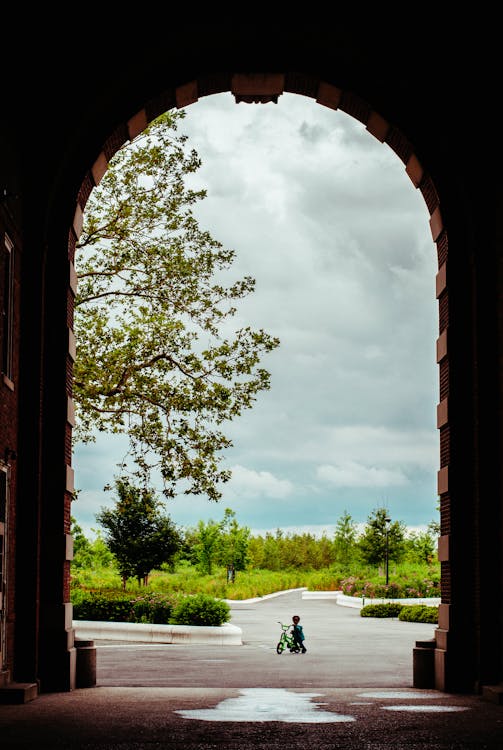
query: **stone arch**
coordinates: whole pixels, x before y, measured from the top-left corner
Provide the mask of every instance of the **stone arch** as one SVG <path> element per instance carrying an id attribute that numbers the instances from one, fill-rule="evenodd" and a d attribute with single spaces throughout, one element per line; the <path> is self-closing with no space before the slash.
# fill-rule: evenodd
<path id="1" fill-rule="evenodd" d="M 438 550 L 441 567 L 442 602 L 439 609 L 439 623 L 436 632 L 435 667 L 435 688 L 442 690 L 448 689 L 446 667 L 451 599 L 450 535 L 451 531 L 451 497 L 449 491 L 449 469 L 451 438 L 448 408 L 450 377 L 448 349 L 449 293 L 447 281 L 448 237 L 442 218 L 439 195 L 430 175 L 419 159 L 405 134 L 351 90 L 342 89 L 311 74 L 293 73 L 236 73 L 216 73 L 201 76 L 151 99 L 127 120 L 119 124 L 103 145 L 101 151 L 85 175 L 78 192 L 73 220 L 68 236 L 68 260 L 71 267 L 67 298 L 68 349 L 66 386 L 68 403 L 65 446 L 65 459 L 67 478 L 65 501 L 68 534 L 73 485 L 71 446 L 72 429 L 75 423 L 72 396 L 73 364 L 75 360 L 75 339 L 73 331 L 73 302 L 76 291 L 76 272 L 73 264 L 76 244 L 82 230 L 84 210 L 93 188 L 97 186 L 106 172 L 109 162 L 117 151 L 137 136 L 157 117 L 170 109 L 186 107 L 205 96 L 229 92 L 240 102 L 260 104 L 277 103 L 279 96 L 285 92 L 305 96 L 328 108 L 342 111 L 364 124 L 369 133 L 382 143 L 386 143 L 403 163 L 407 174 L 415 188 L 420 190 L 428 210 L 431 234 L 437 250 L 436 296 L 438 301 L 439 335 L 436 343 L 437 361 L 439 368 L 439 403 L 437 407 L 437 427 L 440 433 L 440 452 L 437 479 L 437 491 L 440 498 L 440 515 L 441 535 L 438 542 Z M 65 599 L 69 602 L 69 583 Z"/>

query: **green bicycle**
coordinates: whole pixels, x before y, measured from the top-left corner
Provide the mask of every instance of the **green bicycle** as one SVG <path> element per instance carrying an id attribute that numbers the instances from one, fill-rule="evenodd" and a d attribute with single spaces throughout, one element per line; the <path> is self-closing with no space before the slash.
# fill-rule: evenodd
<path id="1" fill-rule="evenodd" d="M 282 630 L 281 636 L 276 648 L 277 653 L 281 655 L 285 649 L 289 649 L 291 653 L 300 653 L 300 648 L 294 640 L 291 632 L 288 632 L 291 626 L 289 624 L 285 625 L 278 621 L 281 626 Z"/>

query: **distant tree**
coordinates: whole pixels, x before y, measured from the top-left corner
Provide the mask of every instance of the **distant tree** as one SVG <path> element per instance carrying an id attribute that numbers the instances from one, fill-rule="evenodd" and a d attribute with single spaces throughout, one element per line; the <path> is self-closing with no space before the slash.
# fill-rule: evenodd
<path id="1" fill-rule="evenodd" d="M 316 569 L 328 568 L 336 559 L 334 544 L 324 531 L 322 535 L 317 541 L 316 546 Z"/>
<path id="2" fill-rule="evenodd" d="M 405 524 L 398 521 L 387 523 L 388 512 L 386 508 L 381 507 L 374 510 L 369 516 L 362 535 L 359 540 L 358 545 L 363 560 L 369 564 L 376 565 L 384 562 L 386 555 L 386 532 L 388 529 L 388 551 L 389 559 L 398 562 L 405 555 L 405 539 L 407 530 Z"/>
<path id="3" fill-rule="evenodd" d="M 292 569 L 315 570 L 331 563 L 331 559 L 330 550 L 326 548 L 331 546 L 325 536 L 318 540 L 314 534 L 307 532 L 301 533 L 290 533 L 277 537 L 278 549 L 278 556 L 280 560 L 281 568 L 288 569 Z"/>
<path id="4" fill-rule="evenodd" d="M 284 565 L 284 554 L 283 556 L 284 540 L 285 536 L 283 531 L 278 527 L 273 535 L 271 532 L 266 532 L 264 540 L 264 548 L 263 565 L 265 569 L 272 570 L 281 570 Z"/>
<path id="5" fill-rule="evenodd" d="M 336 562 L 345 568 L 355 559 L 356 553 L 357 526 L 349 512 L 345 509 L 337 522 L 334 537 L 334 545 Z"/>
<path id="6" fill-rule="evenodd" d="M 75 518 L 71 516 L 71 532 L 73 539 L 73 547 L 74 559 L 79 554 L 82 558 L 90 556 L 91 544 L 85 535 L 81 527 L 77 522 Z"/>
<path id="7" fill-rule="evenodd" d="M 334 562 L 335 556 L 333 544 L 324 532 L 320 538 L 308 532 L 298 533 L 286 533 L 278 528 L 275 533 L 266 532 L 264 536 L 259 535 L 250 537 L 249 544 L 250 567 L 272 570 L 292 569 L 317 570 L 328 567 Z"/>
<path id="8" fill-rule="evenodd" d="M 86 568 L 95 569 L 101 567 L 109 567 L 115 564 L 115 558 L 105 543 L 99 530 L 92 530 L 97 537 L 92 541 L 87 538 L 75 518 L 71 518 L 71 531 L 73 539 L 73 553 L 72 568 Z"/>
<path id="9" fill-rule="evenodd" d="M 219 562 L 233 571 L 241 571 L 246 569 L 249 561 L 248 550 L 250 534 L 250 528 L 239 526 L 236 517 L 236 512 L 226 507 L 223 520 L 220 525 L 219 558 Z"/>
<path id="10" fill-rule="evenodd" d="M 181 545 L 180 534 L 170 518 L 161 512 L 162 505 L 152 489 L 135 487 L 129 479 L 120 477 L 115 480 L 115 490 L 118 496 L 113 509 L 102 508 L 96 516 L 97 521 L 105 530 L 105 541 L 117 561 L 124 589 L 128 578 L 136 577 L 139 583 L 147 584 L 150 571 L 159 567 L 164 563 L 169 563 Z"/>
<path id="11" fill-rule="evenodd" d="M 213 567 L 216 561 L 219 550 L 221 531 L 221 524 L 211 519 L 204 523 L 201 519 L 198 523 L 195 546 L 195 550 L 199 569 L 204 573 L 212 575 Z"/>
<path id="12" fill-rule="evenodd" d="M 436 541 L 428 527 L 427 531 L 410 533 L 406 541 L 408 558 L 413 562 L 424 563 L 431 565 L 436 559 Z"/>
<path id="13" fill-rule="evenodd" d="M 260 535 L 254 535 L 250 537 L 248 548 L 249 562 L 249 567 L 252 569 L 261 569 L 265 568 L 264 561 L 264 538 Z"/>
<path id="14" fill-rule="evenodd" d="M 440 522 L 437 520 L 431 520 L 429 524 L 428 525 L 428 530 L 431 535 L 435 537 L 438 537 L 441 533 L 441 529 Z"/>
<path id="15" fill-rule="evenodd" d="M 77 415 L 76 440 L 93 441 L 97 432 L 126 433 L 130 444 L 128 470 L 147 485 L 154 470 L 160 473 L 167 498 L 179 493 L 202 494 L 215 501 L 221 497 L 220 485 L 230 478 L 230 471 L 221 469 L 222 451 L 233 445 L 221 427 L 253 406 L 258 393 L 270 387 L 270 373 L 259 366 L 263 355 L 279 346 L 279 340 L 264 331 L 243 327 L 233 332 L 230 325 L 238 301 L 252 293 L 256 281 L 248 276 L 225 285 L 223 281 L 233 262 L 236 252 L 226 249 L 206 231 L 202 230 L 193 214 L 193 205 L 205 197 L 205 191 L 190 190 L 184 180 L 201 166 L 197 153 L 186 146 L 187 137 L 176 132 L 184 110 L 163 115 L 113 157 L 101 182 L 91 193 L 84 215 L 83 229 L 75 252 L 78 287 L 75 303 L 75 329 L 78 342 L 74 386 Z"/>
<path id="16" fill-rule="evenodd" d="M 175 562 L 182 561 L 190 563 L 192 565 L 198 565 L 198 559 L 197 547 L 198 541 L 198 532 L 197 528 L 190 526 L 192 527 L 186 527 L 181 530 L 181 545 L 175 557 Z"/>

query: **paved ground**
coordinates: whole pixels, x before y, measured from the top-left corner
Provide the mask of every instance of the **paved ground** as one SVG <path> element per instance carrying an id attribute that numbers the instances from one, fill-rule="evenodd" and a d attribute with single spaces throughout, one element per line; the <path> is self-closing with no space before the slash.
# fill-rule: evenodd
<path id="1" fill-rule="evenodd" d="M 371 686 L 412 687 L 412 651 L 416 640 L 432 638 L 435 626 L 419 623 L 403 623 L 398 620 L 362 618 L 358 609 L 335 605 L 335 600 L 303 600 L 301 592 L 293 592 L 251 604 L 237 603 L 232 606 L 232 623 L 243 630 L 243 646 L 187 645 L 129 645 L 105 641 L 98 648 L 98 684 L 102 686 L 209 687 L 352 687 Z M 299 614 L 306 636 L 307 654 L 276 653 L 276 645 L 282 630 L 278 622 L 291 623 L 292 614 Z"/>
<path id="2" fill-rule="evenodd" d="M 416 639 L 432 638 L 434 626 L 359 617 L 359 611 L 338 606 L 332 601 L 303 600 L 298 592 L 255 604 L 234 606 L 232 622 L 243 629 L 244 646 L 154 646 L 99 642 L 97 687 L 60 694 L 46 694 L 23 706 L 0 706 L 0 748 L 89 750 L 99 748 L 114 750 L 209 750 L 215 748 L 242 750 L 261 748 L 375 750 L 391 748 L 414 750 L 503 750 L 503 707 L 484 701 L 478 696 L 447 695 L 434 690 L 412 690 L 412 649 Z M 296 612 L 305 628 L 308 654 L 276 654 L 275 647 L 280 630 L 276 620 L 289 621 Z"/>

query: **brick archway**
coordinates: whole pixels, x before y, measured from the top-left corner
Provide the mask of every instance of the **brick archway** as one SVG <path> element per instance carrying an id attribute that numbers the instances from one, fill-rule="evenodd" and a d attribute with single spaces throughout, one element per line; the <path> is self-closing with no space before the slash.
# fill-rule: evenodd
<path id="1" fill-rule="evenodd" d="M 439 690 L 452 689 L 447 667 L 452 581 L 450 554 L 451 544 L 451 495 L 449 485 L 449 466 L 451 450 L 451 433 L 448 408 L 450 387 L 450 374 L 447 337 L 450 309 L 447 268 L 448 256 L 448 236 L 443 223 L 439 196 L 430 176 L 416 155 L 413 146 L 401 131 L 352 91 L 342 89 L 315 76 L 297 73 L 235 74 L 222 73 L 203 76 L 183 84 L 145 103 L 144 107 L 118 126 L 103 145 L 102 149 L 86 174 L 78 193 L 73 221 L 68 238 L 68 260 L 71 267 L 67 298 L 68 346 L 66 387 L 67 412 L 65 448 L 66 482 L 65 505 L 65 531 L 70 534 L 70 507 L 74 488 L 71 449 L 74 414 L 72 395 L 73 365 L 75 358 L 75 339 L 73 331 L 73 303 L 76 290 L 76 276 L 74 262 L 76 243 L 81 233 L 85 206 L 94 187 L 99 184 L 113 155 L 122 147 L 142 132 L 156 117 L 173 108 L 184 108 L 203 97 L 219 93 L 231 92 L 237 103 L 263 104 L 277 102 L 282 93 L 287 92 L 315 99 L 317 103 L 334 110 L 339 109 L 364 124 L 369 133 L 382 143 L 386 143 L 403 163 L 407 174 L 416 189 L 420 190 L 429 213 L 431 234 L 437 249 L 438 272 L 436 279 L 436 292 L 439 314 L 439 335 L 436 343 L 437 361 L 439 368 L 439 403 L 437 407 L 437 427 L 440 432 L 440 451 L 437 489 L 440 500 L 441 534 L 438 545 L 441 573 L 442 601 L 439 610 L 439 624 L 436 630 L 435 671 L 435 685 Z M 69 572 L 70 562 L 66 560 L 65 589 L 65 602 L 69 603 Z"/>

